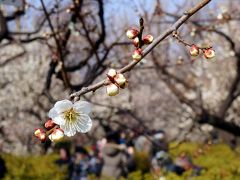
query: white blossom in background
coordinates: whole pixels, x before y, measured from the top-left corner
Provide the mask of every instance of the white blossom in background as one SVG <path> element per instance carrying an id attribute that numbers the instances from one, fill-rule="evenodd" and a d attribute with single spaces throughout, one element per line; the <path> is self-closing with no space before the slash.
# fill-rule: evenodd
<path id="1" fill-rule="evenodd" d="M 76 132 L 86 133 L 86 132 L 90 131 L 90 130 L 92 126 L 92 121 L 88 114 L 91 112 L 91 104 L 85 101 L 78 101 L 74 103 L 68 100 L 62 100 L 57 102 L 56 102 L 54 106 L 49 112 L 49 117 L 52 118 L 53 122 L 58 125 L 60 126 L 66 136 L 72 136 L 76 134 Z"/>

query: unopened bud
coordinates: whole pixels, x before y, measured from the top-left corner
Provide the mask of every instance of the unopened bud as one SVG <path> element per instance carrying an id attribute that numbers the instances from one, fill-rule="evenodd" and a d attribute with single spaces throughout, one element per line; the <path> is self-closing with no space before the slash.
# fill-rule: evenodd
<path id="1" fill-rule="evenodd" d="M 126 34 L 129 39 L 133 39 L 138 36 L 139 32 L 138 30 L 132 28 L 132 29 L 127 30 Z"/>
<path id="2" fill-rule="evenodd" d="M 40 140 L 42 141 L 40 142 L 45 142 L 46 138 L 46 134 L 44 130 L 40 128 L 36 129 L 35 128 L 34 135 Z"/>
<path id="3" fill-rule="evenodd" d="M 135 37 L 133 41 L 134 46 L 137 47 L 138 47 L 139 43 L 139 38 L 137 37 Z"/>
<path id="4" fill-rule="evenodd" d="M 52 119 L 48 119 L 46 123 L 44 125 L 46 129 L 50 129 L 54 127 L 55 125 L 55 124 Z"/>
<path id="5" fill-rule="evenodd" d="M 120 86 L 122 86 L 126 83 L 126 79 L 123 74 L 117 74 L 115 78 L 114 77 L 114 81 Z"/>
<path id="6" fill-rule="evenodd" d="M 107 86 L 106 90 L 108 95 L 110 96 L 114 96 L 118 94 L 119 93 L 119 89 L 117 85 L 111 83 L 111 84 Z"/>
<path id="7" fill-rule="evenodd" d="M 210 49 L 206 49 L 204 52 L 204 55 L 206 59 L 211 59 L 215 57 L 215 52 L 212 48 L 208 48 Z"/>
<path id="8" fill-rule="evenodd" d="M 195 57 L 199 55 L 199 48 L 195 45 L 193 45 L 191 46 L 189 51 L 190 55 Z"/>
<path id="9" fill-rule="evenodd" d="M 44 132 L 40 134 L 38 138 L 42 141 L 40 142 L 45 142 L 46 140 L 46 136 L 45 132 Z"/>
<path id="10" fill-rule="evenodd" d="M 44 130 L 40 128 L 36 128 L 38 129 L 35 129 L 34 134 L 36 137 L 39 137 L 40 134 L 45 132 L 44 131 Z"/>
<path id="11" fill-rule="evenodd" d="M 138 61 L 141 60 L 142 56 L 142 50 L 141 49 L 137 49 L 133 52 L 132 57 L 133 59 Z"/>
<path id="12" fill-rule="evenodd" d="M 123 89 L 127 87 L 128 85 L 128 81 L 126 79 L 126 82 L 124 84 L 120 85 L 118 86 Z"/>
<path id="13" fill-rule="evenodd" d="M 117 71 L 114 69 L 109 69 L 108 74 L 107 72 L 108 77 L 112 77 L 112 78 L 116 76 L 117 75 Z"/>
<path id="14" fill-rule="evenodd" d="M 64 134 L 64 133 L 62 129 L 58 128 L 56 129 L 48 136 L 51 141 L 53 142 L 57 142 L 61 140 L 62 138 L 63 140 Z"/>
<path id="15" fill-rule="evenodd" d="M 143 40 L 144 44 L 151 44 L 152 43 L 154 38 L 153 37 L 152 35 L 147 35 L 145 36 L 144 36 Z"/>

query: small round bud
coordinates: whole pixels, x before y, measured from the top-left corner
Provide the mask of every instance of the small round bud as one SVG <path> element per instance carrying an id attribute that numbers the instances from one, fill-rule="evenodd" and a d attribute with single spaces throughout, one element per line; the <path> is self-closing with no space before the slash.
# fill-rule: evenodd
<path id="1" fill-rule="evenodd" d="M 118 94 L 119 93 L 119 89 L 117 85 L 111 83 L 111 84 L 107 86 L 106 91 L 109 96 L 114 96 Z"/>
<path id="2" fill-rule="evenodd" d="M 114 78 L 117 74 L 117 71 L 114 69 L 109 69 L 108 74 L 107 72 L 107 76 Z"/>
<path id="3" fill-rule="evenodd" d="M 204 50 L 204 55 L 206 59 L 211 59 L 215 57 L 215 51 L 211 48 Z"/>
<path id="4" fill-rule="evenodd" d="M 48 119 L 46 123 L 44 125 L 46 129 L 50 129 L 54 127 L 55 125 L 55 124 L 52 119 Z"/>
<path id="5" fill-rule="evenodd" d="M 45 132 L 43 133 L 41 133 L 38 138 L 42 141 L 40 142 L 45 142 L 46 140 L 46 136 Z"/>
<path id="6" fill-rule="evenodd" d="M 114 80 L 119 86 L 123 86 L 126 82 L 126 79 L 123 74 L 117 74 L 114 79 Z"/>
<path id="7" fill-rule="evenodd" d="M 35 129 L 34 134 L 36 137 L 39 137 L 40 134 L 45 132 L 44 131 L 44 130 L 40 128 L 36 128 L 38 129 Z"/>
<path id="8" fill-rule="evenodd" d="M 132 57 L 133 59 L 138 61 L 141 60 L 142 56 L 142 50 L 141 49 L 137 49 L 133 52 Z"/>
<path id="9" fill-rule="evenodd" d="M 51 141 L 53 142 L 57 142 L 61 140 L 62 138 L 63 140 L 64 135 L 64 131 L 62 129 L 58 128 L 56 129 L 48 136 Z"/>
<path id="10" fill-rule="evenodd" d="M 199 55 L 199 48 L 195 45 L 193 45 L 191 46 L 189 51 L 190 55 L 195 57 Z"/>
<path id="11" fill-rule="evenodd" d="M 144 44 L 151 44 L 152 43 L 154 38 L 153 37 L 152 35 L 147 35 L 145 36 L 144 36 L 143 40 Z"/>
<path id="12" fill-rule="evenodd" d="M 134 46 L 137 47 L 138 47 L 139 43 L 139 38 L 137 37 L 135 37 L 133 41 Z"/>
<path id="13" fill-rule="evenodd" d="M 133 28 L 128 30 L 127 30 L 126 34 L 129 39 L 133 39 L 138 36 L 139 32 L 139 31 Z"/>
<path id="14" fill-rule="evenodd" d="M 123 89 L 127 87 L 128 85 L 128 81 L 125 82 L 125 83 L 119 86 L 119 87 Z"/>
<path id="15" fill-rule="evenodd" d="M 41 142 L 45 142 L 46 138 L 46 134 L 43 129 L 37 128 L 39 129 L 35 129 L 34 134 L 40 141 L 41 139 Z"/>

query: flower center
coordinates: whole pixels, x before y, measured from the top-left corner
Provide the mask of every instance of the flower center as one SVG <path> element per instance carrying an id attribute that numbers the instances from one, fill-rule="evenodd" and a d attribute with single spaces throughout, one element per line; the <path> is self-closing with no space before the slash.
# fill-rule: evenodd
<path id="1" fill-rule="evenodd" d="M 75 122 L 80 115 L 77 111 L 76 113 L 76 110 L 73 108 L 70 109 L 65 111 L 64 112 L 64 119 L 70 122 Z"/>

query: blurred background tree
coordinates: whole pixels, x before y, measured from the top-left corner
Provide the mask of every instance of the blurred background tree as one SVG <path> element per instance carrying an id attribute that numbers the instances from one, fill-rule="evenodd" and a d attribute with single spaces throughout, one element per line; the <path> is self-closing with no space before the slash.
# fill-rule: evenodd
<path id="1" fill-rule="evenodd" d="M 178 19 L 195 1 L 185 0 L 168 2 L 159 0 L 122 1 L 106 0 L 79 0 L 30 1 L 26 0 L 23 7 L 19 8 L 1 5 L 0 18 L 1 25 L 0 40 L 0 75 L 0 104 L 0 143 L 2 151 L 21 154 L 41 152 L 41 147 L 34 140 L 32 135 L 34 127 L 44 123 L 47 117 L 47 113 L 55 101 L 66 98 L 70 93 L 92 84 L 103 78 L 109 68 L 120 68 L 127 64 L 131 61 L 131 54 L 134 48 L 125 36 L 125 32 L 129 26 L 138 26 L 138 18 L 143 16 L 145 23 L 145 32 L 150 32 L 155 38 Z M 219 137 L 230 143 L 237 144 L 240 133 L 239 119 L 240 93 L 240 73 L 239 22 L 240 18 L 238 13 L 240 8 L 238 1 L 219 0 L 212 2 L 188 21 L 179 31 L 181 38 L 201 46 L 213 45 L 217 55 L 214 60 L 208 61 L 201 57 L 194 59 L 189 56 L 188 49 L 173 38 L 169 37 L 158 46 L 133 70 L 127 74 L 129 81 L 129 86 L 116 97 L 110 98 L 106 95 L 104 87 L 95 93 L 89 93 L 83 97 L 94 105 L 93 114 L 94 126 L 90 133 L 82 135 L 78 134 L 72 140 L 74 144 L 90 144 L 103 136 L 105 131 L 119 127 L 132 129 L 136 127 L 147 129 L 164 129 L 170 141 L 179 141 L 188 140 L 202 142 L 211 137 Z"/>

